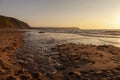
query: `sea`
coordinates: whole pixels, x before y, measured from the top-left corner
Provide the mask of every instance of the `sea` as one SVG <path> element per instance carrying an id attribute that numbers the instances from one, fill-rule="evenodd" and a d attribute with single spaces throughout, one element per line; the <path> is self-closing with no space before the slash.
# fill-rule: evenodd
<path id="1" fill-rule="evenodd" d="M 25 39 L 28 39 L 32 41 L 34 41 L 38 42 L 43 45 L 47 46 L 51 44 L 52 45 L 62 44 L 71 43 L 81 44 L 90 45 L 88 44 L 93 45 L 112 45 L 118 47 L 120 47 L 120 30 L 116 29 L 112 30 L 111 28 L 111 30 L 105 29 L 100 30 L 96 29 L 92 30 L 94 29 L 84 30 L 86 29 L 69 28 L 65 29 L 67 28 L 41 28 L 39 29 L 26 29 L 25 32 L 26 30 L 26 34 L 27 38 Z M 28 37 L 29 35 L 29 38 Z"/>

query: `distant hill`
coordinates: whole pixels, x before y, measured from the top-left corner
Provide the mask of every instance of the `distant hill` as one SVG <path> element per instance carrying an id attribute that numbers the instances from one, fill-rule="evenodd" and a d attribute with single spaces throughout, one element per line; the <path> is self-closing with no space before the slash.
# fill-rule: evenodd
<path id="1" fill-rule="evenodd" d="M 0 29 L 23 29 L 30 28 L 30 26 L 26 23 L 17 19 L 10 17 L 8 17 L 0 15 Z"/>

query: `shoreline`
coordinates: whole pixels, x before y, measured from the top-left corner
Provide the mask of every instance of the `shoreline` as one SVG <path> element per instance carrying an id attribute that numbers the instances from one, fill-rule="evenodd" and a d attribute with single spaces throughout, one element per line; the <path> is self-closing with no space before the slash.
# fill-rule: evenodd
<path id="1" fill-rule="evenodd" d="M 0 79 L 5 80 L 30 80 L 34 79 L 39 80 L 67 80 L 85 80 L 83 79 L 92 80 L 110 80 L 108 79 L 117 80 L 120 76 L 120 58 L 120 49 L 119 47 L 115 47 L 111 45 L 101 45 L 97 46 L 93 45 L 86 45 L 69 43 L 58 45 L 51 47 L 51 51 L 53 52 L 57 52 L 59 54 L 51 54 L 47 56 L 45 55 L 39 55 L 39 53 L 36 54 L 35 52 L 31 53 L 26 50 L 28 49 L 22 49 L 22 53 L 21 51 L 20 54 L 18 49 L 25 46 L 23 46 L 24 42 L 23 38 L 24 32 L 18 31 L 1 31 L 0 34 Z M 49 73 L 45 74 L 43 74 L 47 72 Z M 49 71 L 50 69 L 50 73 Z"/>

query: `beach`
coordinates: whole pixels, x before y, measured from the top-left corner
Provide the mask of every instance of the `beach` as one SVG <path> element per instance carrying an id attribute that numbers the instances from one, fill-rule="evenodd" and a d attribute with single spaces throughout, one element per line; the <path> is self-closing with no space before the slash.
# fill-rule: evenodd
<path id="1" fill-rule="evenodd" d="M 15 71 L 19 70 L 21 67 L 18 65 L 13 63 L 15 63 L 15 61 L 12 57 L 12 56 L 17 49 L 20 48 L 21 44 L 22 46 L 23 41 L 22 36 L 23 32 L 11 30 L 0 30 L 0 80 L 11 80 L 12 78 L 12 76 L 14 76 Z"/>
<path id="2" fill-rule="evenodd" d="M 120 78 L 120 48 L 112 45 L 106 45 L 82 44 L 76 40 L 76 37 L 78 37 L 78 34 L 75 38 L 74 36 L 73 38 L 74 34 L 64 34 L 44 32 L 44 30 L 41 34 L 40 32 L 28 31 L 12 30 L 1 30 L 0 33 L 0 80 L 119 80 Z M 80 40 L 82 40 L 81 35 L 79 39 Z M 69 37 L 64 37 L 67 36 Z"/>

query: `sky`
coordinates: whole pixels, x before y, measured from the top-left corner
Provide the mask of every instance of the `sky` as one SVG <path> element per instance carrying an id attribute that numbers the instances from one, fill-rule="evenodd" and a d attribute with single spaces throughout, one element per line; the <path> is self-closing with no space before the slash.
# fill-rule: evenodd
<path id="1" fill-rule="evenodd" d="M 0 0 L 0 15 L 3 15 L 13 17 L 28 23 L 30 26 L 37 27 L 79 27 L 82 29 L 120 29 L 120 0 Z"/>

